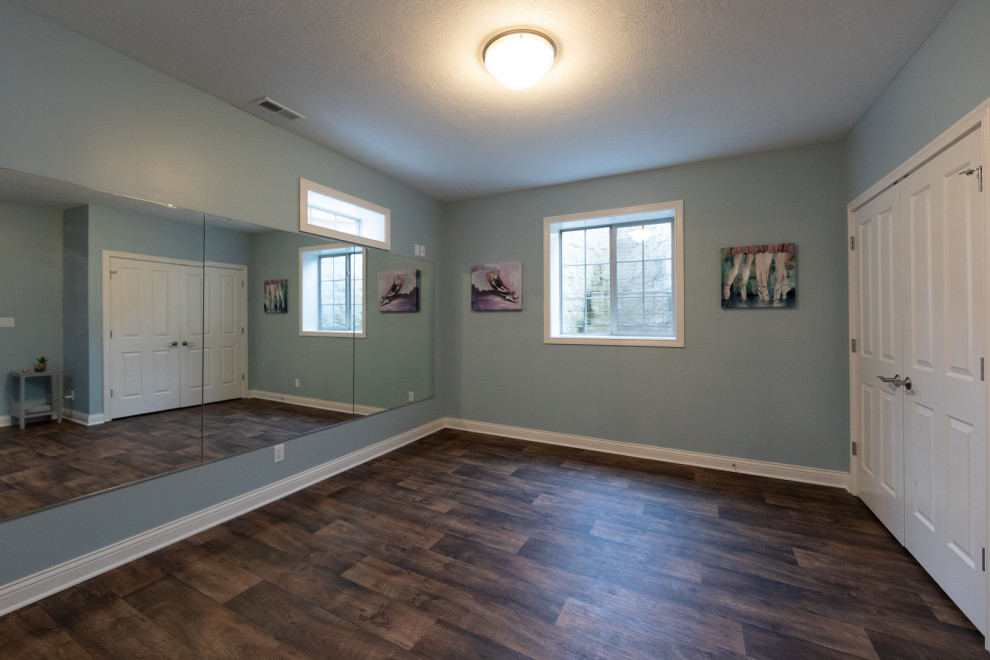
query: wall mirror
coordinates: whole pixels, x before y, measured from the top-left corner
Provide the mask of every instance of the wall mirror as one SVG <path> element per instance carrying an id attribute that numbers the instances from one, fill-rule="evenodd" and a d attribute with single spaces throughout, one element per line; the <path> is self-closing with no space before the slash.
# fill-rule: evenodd
<path id="1" fill-rule="evenodd" d="M 428 262 L 294 232 L 283 231 L 0 169 L 0 304 L 0 521 L 86 495 L 285 441 L 327 427 L 433 396 L 433 266 Z M 46 371 L 37 373 L 37 357 L 47 357 Z"/>

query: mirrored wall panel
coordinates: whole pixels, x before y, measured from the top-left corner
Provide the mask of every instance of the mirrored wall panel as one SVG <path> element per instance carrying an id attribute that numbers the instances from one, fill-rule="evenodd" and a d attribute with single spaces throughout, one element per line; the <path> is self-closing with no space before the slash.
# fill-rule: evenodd
<path id="1" fill-rule="evenodd" d="M 356 411 L 366 414 L 397 407 L 433 396 L 434 332 L 434 312 L 433 305 L 434 277 L 433 266 L 430 262 L 377 250 L 368 250 L 366 278 L 368 285 L 366 336 L 355 343 L 355 363 L 361 367 L 355 372 L 354 395 Z"/>
<path id="2" fill-rule="evenodd" d="M 0 521 L 80 497 L 292 439 L 327 427 L 433 396 L 433 271 L 430 263 L 313 236 L 283 231 L 0 169 L 0 321 Z"/>
<path id="3" fill-rule="evenodd" d="M 359 287 L 363 252 L 352 244 L 328 243 L 325 238 L 277 230 L 208 215 L 206 220 L 204 352 L 204 459 L 211 460 L 281 442 L 354 418 L 354 341 L 362 331 Z"/>

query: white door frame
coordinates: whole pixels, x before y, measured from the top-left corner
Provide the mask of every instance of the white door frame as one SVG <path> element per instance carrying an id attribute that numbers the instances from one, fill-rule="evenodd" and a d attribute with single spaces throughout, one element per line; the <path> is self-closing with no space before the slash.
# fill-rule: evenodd
<path id="1" fill-rule="evenodd" d="M 990 152 L 990 98 L 976 108 L 851 202 L 847 205 L 847 237 L 856 236 L 854 213 L 878 195 L 915 171 L 928 161 L 974 129 L 982 128 L 982 147 L 984 168 L 983 183 L 986 194 L 990 196 Z M 853 442 L 860 448 L 862 443 L 858 433 L 860 412 L 856 394 L 858 379 L 856 354 L 852 353 L 851 342 L 858 340 L 858 266 L 855 253 L 850 250 L 848 258 L 849 344 L 849 366 L 850 456 Z M 850 460 L 849 492 L 858 494 L 857 474 Z M 984 235 L 984 254 L 990 256 L 990 230 Z M 985 227 L 990 228 L 990 203 L 984 203 Z M 990 359 L 990 332 L 986 332 L 984 355 Z M 990 412 L 990 386 L 984 408 Z M 984 539 L 985 547 L 990 548 L 990 525 L 988 525 L 988 538 Z M 987 306 L 990 310 L 990 286 L 986 286 Z M 985 639 L 985 648 L 990 649 L 990 634 Z M 990 613 L 985 624 L 986 630 L 990 630 Z M 988 455 L 987 473 L 990 474 L 990 451 Z M 990 488 L 988 488 L 987 503 L 990 511 Z M 990 282 L 990 267 L 984 277 Z M 990 589 L 988 589 L 988 601 L 990 601 Z M 989 573 L 984 572 L 984 581 Z"/>
<path id="2" fill-rule="evenodd" d="M 102 335 L 102 363 L 103 383 L 102 394 L 103 422 L 112 421 L 111 397 L 110 348 L 110 336 L 109 329 L 111 324 L 110 299 L 110 259 L 121 258 L 202 268 L 203 265 L 242 270 L 246 283 L 247 279 L 247 266 L 238 264 L 230 264 L 219 262 L 205 262 L 170 258 L 150 255 L 104 250 L 102 254 L 102 325 L 100 331 Z M 244 331 L 241 341 L 241 353 L 244 357 L 242 396 L 247 396 L 247 313 L 245 304 L 243 320 Z"/>

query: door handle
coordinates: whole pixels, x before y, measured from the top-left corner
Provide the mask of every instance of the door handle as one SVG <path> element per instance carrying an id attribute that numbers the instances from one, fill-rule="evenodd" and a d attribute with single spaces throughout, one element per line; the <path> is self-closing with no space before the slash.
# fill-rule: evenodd
<path id="1" fill-rule="evenodd" d="M 896 387 L 904 386 L 906 390 L 910 391 L 912 389 L 912 385 L 910 377 L 906 377 L 904 380 L 900 380 L 899 373 L 892 377 L 877 376 L 878 379 L 885 383 L 892 383 Z"/>
<path id="2" fill-rule="evenodd" d="M 176 340 L 174 340 L 170 342 L 167 347 L 174 347 L 178 346 L 178 341 Z"/>
<path id="3" fill-rule="evenodd" d="M 182 344 L 183 346 L 192 347 L 194 347 L 194 343 L 190 341 L 184 340 L 183 339 Z"/>

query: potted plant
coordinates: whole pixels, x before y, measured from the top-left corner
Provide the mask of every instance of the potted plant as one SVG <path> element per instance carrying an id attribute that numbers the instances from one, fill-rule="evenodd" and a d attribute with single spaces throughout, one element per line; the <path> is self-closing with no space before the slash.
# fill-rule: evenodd
<path id="1" fill-rule="evenodd" d="M 48 359 L 44 356 L 40 356 L 42 357 L 37 358 L 37 363 L 35 369 L 36 372 L 44 372 L 47 367 L 47 363 Z"/>

